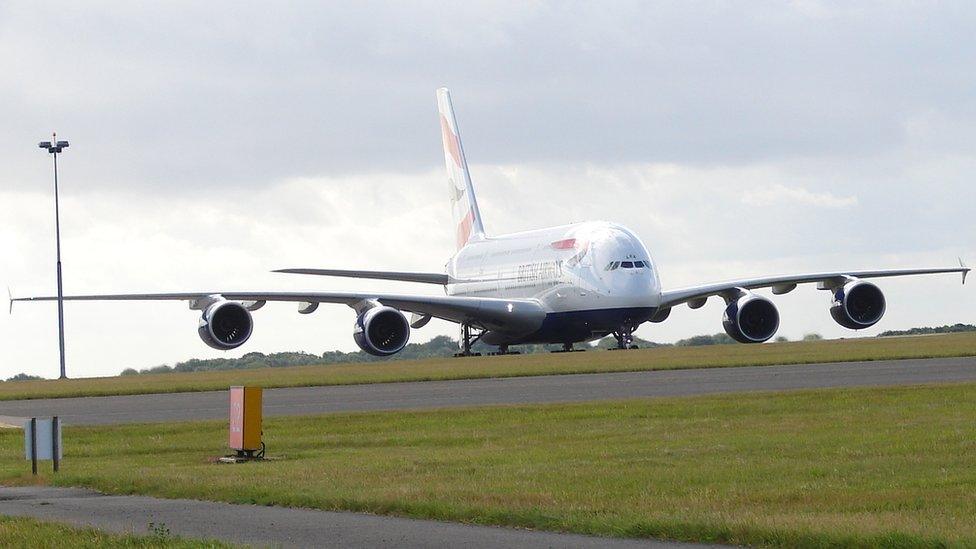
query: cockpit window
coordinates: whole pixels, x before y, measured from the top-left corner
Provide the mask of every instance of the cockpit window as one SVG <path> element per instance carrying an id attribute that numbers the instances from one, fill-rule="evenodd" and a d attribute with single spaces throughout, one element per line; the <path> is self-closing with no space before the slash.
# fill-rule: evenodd
<path id="1" fill-rule="evenodd" d="M 615 261 L 609 262 L 605 268 L 606 271 L 612 271 L 619 268 L 630 269 L 638 269 L 651 268 L 651 262 L 644 260 L 638 261 Z"/>

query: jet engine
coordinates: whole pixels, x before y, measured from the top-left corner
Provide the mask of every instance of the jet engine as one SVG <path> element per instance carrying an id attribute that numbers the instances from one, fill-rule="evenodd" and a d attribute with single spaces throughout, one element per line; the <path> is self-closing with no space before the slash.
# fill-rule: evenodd
<path id="1" fill-rule="evenodd" d="M 882 318 L 886 309 L 886 302 L 883 292 L 874 284 L 858 280 L 852 280 L 834 291 L 830 313 L 834 320 L 840 325 L 850 329 L 863 329 L 874 325 Z"/>
<path id="2" fill-rule="evenodd" d="M 723 320 L 723 326 L 727 334 L 735 340 L 741 343 L 761 343 L 770 339 L 776 332 L 779 326 L 779 315 L 777 309 L 771 301 L 763 297 L 752 294 L 746 294 L 734 301 L 730 302 L 725 310 Z"/>
<path id="3" fill-rule="evenodd" d="M 204 310 L 199 323 L 198 333 L 200 337 L 208 346 L 220 350 L 229 350 L 239 347 L 249 339 L 253 328 L 253 321 L 250 313 L 243 305 L 231 301 L 221 300 L 210 305 Z"/>
<path id="4" fill-rule="evenodd" d="M 354 340 L 363 351 L 376 356 L 387 356 L 397 353 L 405 347 L 409 339 L 410 329 L 407 319 L 399 310 L 384 306 L 369 308 L 359 315 L 356 321 L 354 329 Z"/>

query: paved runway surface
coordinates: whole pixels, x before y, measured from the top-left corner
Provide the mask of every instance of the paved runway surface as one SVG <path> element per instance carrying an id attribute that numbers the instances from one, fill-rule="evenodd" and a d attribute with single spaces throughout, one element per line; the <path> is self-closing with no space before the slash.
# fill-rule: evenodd
<path id="1" fill-rule="evenodd" d="M 172 534 L 190 538 L 211 538 L 234 543 L 279 547 L 464 547 L 468 549 L 505 547 L 520 548 L 698 548 L 702 545 L 642 540 L 616 539 L 387 517 L 353 513 L 330 512 L 313 510 L 132 496 L 109 496 L 78 488 L 28 487 L 10 488 L 0 487 L 0 514 L 30 517 L 117 532 L 149 534 L 148 523 L 164 524 Z"/>
<path id="2" fill-rule="evenodd" d="M 350 411 L 438 408 L 480 405 L 586 401 L 595 400 L 817 388 L 898 385 L 968 381 L 976 381 L 976 357 L 862 362 L 595 374 L 561 375 L 490 379 L 271 389 L 264 392 L 264 412 L 266 416 L 295 415 Z M 14 401 L 0 401 L 0 416 L 60 416 L 68 424 L 107 424 L 202 419 L 222 419 L 228 416 L 228 395 L 226 391 L 209 392 Z"/>

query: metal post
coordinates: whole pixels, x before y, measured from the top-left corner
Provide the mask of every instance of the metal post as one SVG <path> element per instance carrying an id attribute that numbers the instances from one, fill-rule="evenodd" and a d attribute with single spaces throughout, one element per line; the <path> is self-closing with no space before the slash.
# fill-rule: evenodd
<path id="1" fill-rule="evenodd" d="M 52 418 L 52 450 L 53 470 L 55 473 L 59 471 L 60 460 L 58 455 L 59 449 L 58 441 L 59 427 L 59 419 L 57 415 Z"/>
<path id="2" fill-rule="evenodd" d="M 36 418 L 31 418 L 31 432 L 30 441 L 32 465 L 32 473 L 35 477 L 37 474 L 37 435 L 36 430 L 37 426 L 37 422 Z"/>
<path id="3" fill-rule="evenodd" d="M 56 244 L 57 266 L 57 284 L 58 306 L 59 345 L 60 355 L 60 375 L 59 379 L 67 379 L 66 373 L 65 360 L 64 326 L 63 309 L 62 268 L 61 258 L 60 235 L 59 208 L 59 200 L 57 158 L 58 154 L 56 150 L 53 152 L 54 162 L 54 176 L 55 198 L 56 222 Z"/>
<path id="4" fill-rule="evenodd" d="M 60 236 L 59 193 L 58 176 L 57 155 L 70 145 L 67 140 L 58 141 L 54 132 L 52 141 L 42 141 L 37 145 L 53 155 L 54 179 L 55 205 L 56 241 L 57 291 L 59 343 L 60 359 L 60 374 L 59 379 L 66 379 L 64 332 L 62 272 Z"/>

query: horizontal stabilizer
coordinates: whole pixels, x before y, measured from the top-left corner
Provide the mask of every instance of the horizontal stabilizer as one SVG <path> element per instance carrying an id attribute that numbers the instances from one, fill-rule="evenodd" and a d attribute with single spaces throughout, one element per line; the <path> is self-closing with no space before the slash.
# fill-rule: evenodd
<path id="1" fill-rule="evenodd" d="M 444 285 L 449 284 L 449 278 L 447 274 L 431 273 L 401 272 L 376 271 L 350 270 L 314 269 L 306 268 L 277 269 L 271 272 L 283 273 L 357 278 L 389 280 Z"/>

